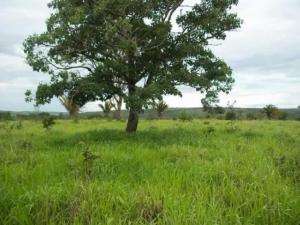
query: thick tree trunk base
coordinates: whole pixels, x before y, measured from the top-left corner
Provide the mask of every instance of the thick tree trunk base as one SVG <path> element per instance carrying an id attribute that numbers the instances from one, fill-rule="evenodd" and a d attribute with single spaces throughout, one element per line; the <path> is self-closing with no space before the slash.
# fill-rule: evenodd
<path id="1" fill-rule="evenodd" d="M 132 110 L 130 110 L 129 115 L 129 117 L 127 123 L 126 132 L 129 133 L 133 133 L 137 131 L 138 122 L 139 118 L 138 113 Z"/>

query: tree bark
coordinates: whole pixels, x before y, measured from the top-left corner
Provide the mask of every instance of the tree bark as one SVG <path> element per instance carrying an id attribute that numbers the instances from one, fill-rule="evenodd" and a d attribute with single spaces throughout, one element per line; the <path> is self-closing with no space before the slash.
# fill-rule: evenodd
<path id="1" fill-rule="evenodd" d="M 135 133 L 137 130 L 138 123 L 139 117 L 139 113 L 132 104 L 132 102 L 131 101 L 129 108 L 129 115 L 127 123 L 126 132 L 129 133 Z M 134 96 L 136 89 L 136 88 L 135 84 L 131 83 L 129 83 L 128 87 L 128 91 L 129 97 L 130 97 Z"/>
<path id="2" fill-rule="evenodd" d="M 126 132 L 129 133 L 133 133 L 137 131 L 138 122 L 139 118 L 138 112 L 137 112 L 132 109 L 131 108 L 129 112 L 129 116 L 128 118 Z"/>

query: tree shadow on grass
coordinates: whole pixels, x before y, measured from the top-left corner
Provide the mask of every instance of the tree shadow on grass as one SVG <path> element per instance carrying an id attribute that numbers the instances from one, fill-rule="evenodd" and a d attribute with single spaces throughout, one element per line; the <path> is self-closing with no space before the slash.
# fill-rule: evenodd
<path id="1" fill-rule="evenodd" d="M 131 145 L 148 147 L 153 148 L 173 145 L 177 145 L 198 146 L 200 142 L 207 138 L 203 134 L 200 130 L 194 130 L 185 128 L 177 127 L 177 128 L 160 129 L 152 128 L 141 130 L 134 134 L 126 134 L 123 130 L 113 129 L 109 129 L 93 130 L 86 132 L 82 132 L 67 136 L 67 135 L 47 140 L 47 144 L 48 144 L 54 147 L 73 147 L 78 145 L 81 143 L 85 143 L 89 145 L 93 144 L 106 145 Z"/>

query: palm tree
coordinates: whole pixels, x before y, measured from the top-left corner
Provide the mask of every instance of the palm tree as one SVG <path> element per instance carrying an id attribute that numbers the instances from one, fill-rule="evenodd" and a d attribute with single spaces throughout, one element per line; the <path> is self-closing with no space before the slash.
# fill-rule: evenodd
<path id="1" fill-rule="evenodd" d="M 117 95 L 115 95 L 114 97 L 113 95 L 112 101 L 115 103 L 112 103 L 114 111 L 114 118 L 117 120 L 121 120 L 121 113 L 122 109 L 123 99 L 121 96 Z"/>
<path id="2" fill-rule="evenodd" d="M 113 107 L 113 102 L 112 104 L 111 100 L 107 100 L 109 101 L 105 101 L 104 104 L 99 104 L 99 106 L 102 110 L 105 116 L 105 117 L 109 117 L 109 115 Z"/>
<path id="3" fill-rule="evenodd" d="M 168 108 L 168 107 L 167 103 L 162 100 L 158 102 L 155 102 L 154 104 L 154 108 L 156 111 L 159 118 L 162 118 L 163 114 Z"/>

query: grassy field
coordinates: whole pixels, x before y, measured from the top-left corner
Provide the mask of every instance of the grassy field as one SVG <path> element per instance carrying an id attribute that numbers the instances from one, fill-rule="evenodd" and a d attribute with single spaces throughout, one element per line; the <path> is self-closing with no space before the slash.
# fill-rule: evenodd
<path id="1" fill-rule="evenodd" d="M 124 133 L 125 122 L 97 120 L 83 120 L 78 123 L 71 121 L 58 121 L 51 131 L 45 131 L 40 122 L 24 122 L 11 127 L 12 123 L 0 123 L 0 224 L 40 225 L 47 224 L 137 224 L 206 225 L 221 224 L 232 225 L 236 224 L 289 225 L 299 224 L 300 218 L 300 122 L 286 121 L 245 121 L 231 122 L 212 120 L 195 120 L 191 122 L 167 121 L 141 121 L 137 135 L 128 135 Z"/>

